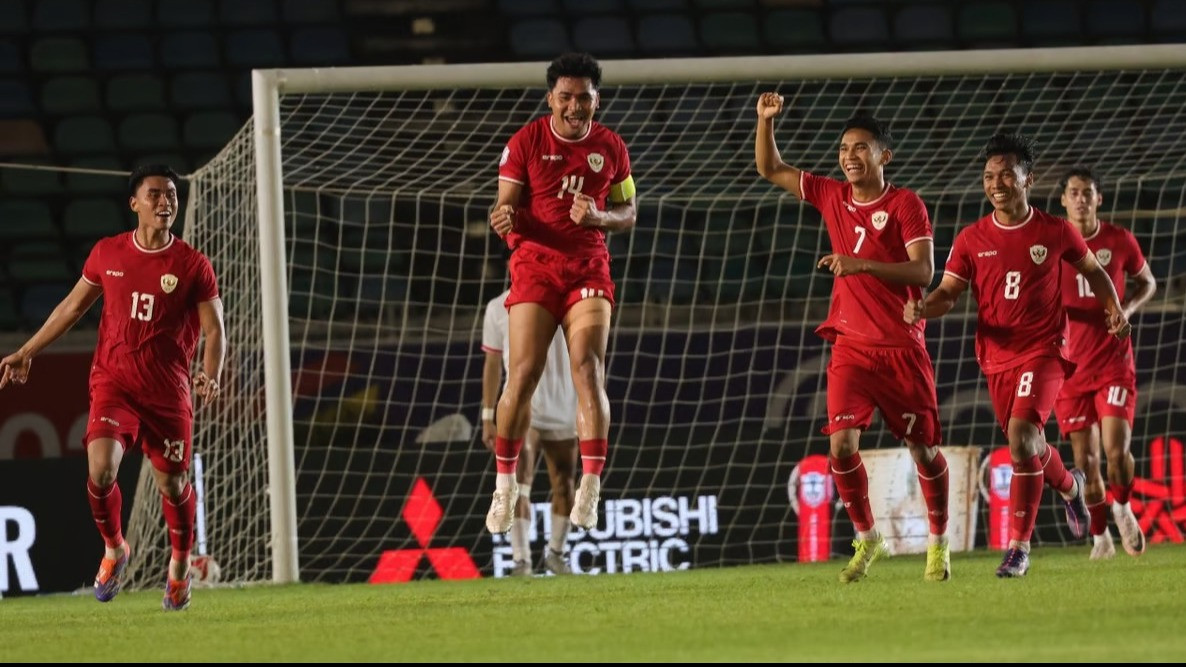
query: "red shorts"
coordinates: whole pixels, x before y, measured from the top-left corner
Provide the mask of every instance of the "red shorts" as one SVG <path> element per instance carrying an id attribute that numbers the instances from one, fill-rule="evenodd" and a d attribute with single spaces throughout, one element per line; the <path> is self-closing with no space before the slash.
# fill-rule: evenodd
<path id="1" fill-rule="evenodd" d="M 192 409 L 188 404 L 170 407 L 148 407 L 134 400 L 123 391 L 106 384 L 92 386 L 88 426 L 83 441 L 84 448 L 98 438 L 113 438 L 121 443 L 125 451 L 130 447 L 138 445 L 151 460 L 155 469 L 166 473 L 175 474 L 189 470 L 192 453 Z"/>
<path id="2" fill-rule="evenodd" d="M 536 303 L 548 310 L 559 323 L 574 303 L 587 298 L 604 298 L 614 305 L 614 284 L 610 277 L 609 256 L 583 257 L 570 257 L 534 247 L 521 246 L 512 253 L 509 263 L 511 287 L 505 302 L 507 308 L 519 303 Z"/>
<path id="3" fill-rule="evenodd" d="M 876 348 L 839 344 L 833 346 L 827 370 L 827 396 L 828 422 L 821 430 L 826 435 L 847 428 L 867 429 L 871 423 L 874 408 L 878 409 L 895 438 L 937 447 L 941 442 L 933 368 L 929 354 L 923 349 L 914 347 Z"/>
<path id="4" fill-rule="evenodd" d="M 990 394 L 995 414 L 1003 431 L 1007 432 L 1010 417 L 1032 422 L 1042 431 L 1053 408 L 1066 374 L 1066 368 L 1062 359 L 1050 356 L 1040 356 L 1028 360 L 1013 368 L 987 376 Z"/>
<path id="5" fill-rule="evenodd" d="M 1064 385 L 1056 401 L 1054 409 L 1058 420 L 1060 432 L 1065 436 L 1073 432 L 1089 428 L 1100 421 L 1104 417 L 1114 417 L 1126 419 L 1131 429 L 1134 422 L 1136 399 L 1136 385 L 1135 378 L 1129 377 L 1099 383 L 1090 388 L 1073 387 L 1069 383 Z"/>

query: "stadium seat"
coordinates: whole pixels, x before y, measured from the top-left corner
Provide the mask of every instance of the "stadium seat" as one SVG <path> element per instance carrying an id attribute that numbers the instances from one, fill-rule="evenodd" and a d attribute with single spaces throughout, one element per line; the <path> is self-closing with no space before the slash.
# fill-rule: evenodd
<path id="1" fill-rule="evenodd" d="M 27 117 L 36 115 L 36 106 L 34 102 L 32 93 L 25 81 L 17 80 L 0 79 L 0 118 L 16 118 Z"/>
<path id="2" fill-rule="evenodd" d="M 72 288 L 78 276 L 70 275 L 72 280 L 45 284 L 32 284 L 25 289 L 21 299 L 20 314 L 27 328 L 36 328 L 42 324 Z"/>
<path id="3" fill-rule="evenodd" d="M 569 16 L 578 17 L 592 15 L 613 14 L 620 18 L 625 11 L 625 0 L 562 0 L 563 9 Z"/>
<path id="4" fill-rule="evenodd" d="M 95 27 L 101 30 L 123 30 L 147 28 L 153 25 L 154 16 L 151 0 L 95 0 L 94 13 L 94 21 Z"/>
<path id="5" fill-rule="evenodd" d="M 304 66 L 337 66 L 350 64 L 351 58 L 349 38 L 342 29 L 336 27 L 298 28 L 290 34 L 290 51 L 293 64 Z"/>
<path id="6" fill-rule="evenodd" d="M 59 121 L 54 131 L 54 145 L 57 150 L 67 155 L 75 155 L 91 153 L 116 153 L 116 144 L 112 127 L 106 118 L 98 116 L 70 116 Z"/>
<path id="7" fill-rule="evenodd" d="M 1081 40 L 1083 28 L 1080 8 L 1081 4 L 1072 0 L 1030 0 L 1022 5 L 1022 32 L 1034 46 L 1058 45 L 1061 41 Z"/>
<path id="8" fill-rule="evenodd" d="M 151 111 L 162 110 L 167 107 L 165 97 L 163 81 L 158 77 L 147 74 L 124 74 L 112 77 L 107 83 L 106 94 L 107 107 L 112 110 L 122 112 Z"/>
<path id="9" fill-rule="evenodd" d="M 730 12 L 710 13 L 701 16 L 699 23 L 701 40 L 711 53 L 731 55 L 755 53 L 760 50 L 761 44 L 756 16 L 752 13 L 733 11 Z"/>
<path id="10" fill-rule="evenodd" d="M 966 43 L 973 46 L 989 46 L 1016 45 L 1018 41 L 1018 23 L 1016 13 L 1010 5 L 1002 1 L 994 2 L 970 2 L 960 7 L 957 22 L 957 30 L 959 38 Z"/>
<path id="11" fill-rule="evenodd" d="M 1151 8 L 1149 24 L 1152 32 L 1157 38 L 1178 42 L 1186 41 L 1186 12 L 1180 0 L 1155 0 Z"/>
<path id="12" fill-rule="evenodd" d="M 131 229 L 133 223 L 131 211 L 121 210 L 116 203 L 117 198 L 85 199 L 72 201 L 67 206 L 63 215 L 63 231 L 66 239 L 71 241 L 88 240 L 95 240 Z"/>
<path id="13" fill-rule="evenodd" d="M 61 244 L 56 242 L 26 242 L 13 246 L 10 251 L 7 262 L 8 273 L 14 281 L 28 284 L 72 281 L 75 277 L 74 270 L 67 265 L 63 255 Z"/>
<path id="14" fill-rule="evenodd" d="M 218 13 L 219 23 L 229 26 L 259 26 L 277 23 L 279 19 L 278 10 L 275 0 L 221 0 Z"/>
<path id="15" fill-rule="evenodd" d="M 0 4 L 0 34 L 25 35 L 29 30 L 29 21 L 26 0 L 9 0 Z"/>
<path id="16" fill-rule="evenodd" d="M 576 49 L 608 57 L 634 54 L 636 48 L 629 23 L 622 16 L 588 16 L 576 21 L 573 30 L 573 44 Z"/>
<path id="17" fill-rule="evenodd" d="M 52 211 L 42 200 L 6 198 L 0 198 L 0 241 L 3 247 L 11 247 L 15 240 L 51 240 L 57 238 L 58 231 L 53 221 Z"/>
<path id="18" fill-rule="evenodd" d="M 630 9 L 637 13 L 664 12 L 690 12 L 688 0 L 627 0 Z"/>
<path id="19" fill-rule="evenodd" d="M 91 69 L 90 60 L 88 56 L 86 45 L 79 39 L 71 37 L 44 37 L 33 42 L 29 55 L 31 68 L 34 72 L 43 73 L 68 72 L 86 72 Z"/>
<path id="20" fill-rule="evenodd" d="M 560 6 L 558 0 L 498 0 L 498 9 L 501 13 L 514 19 L 522 17 L 556 16 L 560 14 Z"/>
<path id="21" fill-rule="evenodd" d="M 858 6 L 836 9 L 831 15 L 829 21 L 829 33 L 833 43 L 846 49 L 869 50 L 883 50 L 890 41 L 888 19 L 884 10 L 879 6 Z"/>
<path id="22" fill-rule="evenodd" d="M 953 48 L 955 42 L 954 23 L 950 7 L 942 4 L 920 4 L 904 6 L 894 17 L 894 36 L 896 44 L 901 48 L 913 50 Z"/>
<path id="23" fill-rule="evenodd" d="M 680 14 L 657 14 L 642 16 L 638 22 L 638 41 L 640 52 L 646 55 L 695 55 L 699 49 L 692 23 L 689 16 Z"/>
<path id="24" fill-rule="evenodd" d="M 52 195 L 60 193 L 62 189 L 58 173 L 54 171 L 10 168 L 2 168 L 0 172 L 0 190 L 9 195 L 25 196 Z M 25 160 L 23 162 L 37 164 L 37 161 Z"/>
<path id="25" fill-rule="evenodd" d="M 693 0 L 693 5 L 698 9 L 711 11 L 716 10 L 751 10 L 756 8 L 757 4 L 756 0 Z"/>
<path id="26" fill-rule="evenodd" d="M 173 77 L 170 83 L 170 103 L 176 110 L 183 111 L 212 109 L 221 110 L 231 108 L 234 104 L 229 81 L 222 73 L 210 71 L 184 72 Z"/>
<path id="27" fill-rule="evenodd" d="M 52 78 L 44 83 L 41 90 L 41 107 L 48 113 L 58 115 L 96 113 L 102 111 L 103 107 L 98 90 L 98 82 L 94 77 L 68 76 Z"/>
<path id="28" fill-rule="evenodd" d="M 821 15 L 818 11 L 809 9 L 787 9 L 771 11 L 763 23 L 763 34 L 767 44 L 780 53 L 809 53 L 823 51 L 827 42 Z"/>
<path id="29" fill-rule="evenodd" d="M 198 112 L 191 115 L 186 119 L 183 132 L 184 143 L 187 147 L 196 148 L 220 148 L 227 143 L 243 124 L 239 118 L 228 112 Z"/>
<path id="30" fill-rule="evenodd" d="M 24 50 L 15 41 L 8 39 L 0 39 L 0 74 L 9 74 L 21 72 L 25 69 L 25 59 Z"/>
<path id="31" fill-rule="evenodd" d="M 120 72 L 130 70 L 150 70 L 156 66 L 156 60 L 152 44 L 148 35 L 139 33 L 98 34 L 94 39 L 94 62 L 96 69 L 105 72 Z"/>
<path id="32" fill-rule="evenodd" d="M 1128 0 L 1095 0 L 1088 5 L 1086 27 L 1086 33 L 1088 38 L 1107 43 L 1138 43 L 1144 41 L 1145 27 L 1145 18 L 1142 4 Z M 1181 14 L 1183 10 L 1180 5 L 1177 11 Z"/>
<path id="33" fill-rule="evenodd" d="M 212 69 L 221 66 L 217 37 L 204 32 L 167 33 L 161 41 L 161 63 L 168 69 Z"/>
<path id="34" fill-rule="evenodd" d="M 204 28 L 215 26 L 213 0 L 157 0 L 157 22 L 166 27 Z"/>
<path id="35" fill-rule="evenodd" d="M 278 32 L 268 29 L 249 29 L 232 32 L 228 35 L 224 44 L 224 55 L 229 65 L 249 69 L 282 67 L 286 62 L 286 55 L 282 39 Z"/>
<path id="36" fill-rule="evenodd" d="M 67 172 L 65 176 L 66 190 L 72 194 L 79 195 L 94 194 L 98 195 L 119 196 L 123 195 L 127 175 L 122 174 L 123 167 L 119 160 L 110 154 L 100 156 L 83 157 L 71 161 L 70 166 L 83 169 L 110 171 L 120 173 L 119 176 L 102 174 L 75 172 Z"/>
<path id="37" fill-rule="evenodd" d="M 509 36 L 511 49 L 516 56 L 529 58 L 542 57 L 552 58 L 556 55 L 570 50 L 568 32 L 563 21 L 551 18 L 533 18 L 519 20 L 512 23 Z"/>
<path id="38" fill-rule="evenodd" d="M 121 149 L 137 153 L 176 150 L 180 147 L 178 125 L 173 115 L 157 113 L 138 113 L 126 117 L 119 125 L 118 136 Z"/>
<path id="39" fill-rule="evenodd" d="M 323 25 L 330 24 L 336 24 L 340 19 L 338 11 L 338 3 L 321 0 L 283 0 L 282 15 L 285 23 L 290 24 L 310 23 Z"/>
<path id="40" fill-rule="evenodd" d="M 90 0 L 38 0 L 32 4 L 33 9 L 32 24 L 33 31 L 37 33 L 70 32 L 86 32 L 90 27 Z"/>
<path id="41" fill-rule="evenodd" d="M 22 321 L 19 313 L 15 296 L 8 286 L 0 283 L 0 331 L 8 332 L 17 330 L 21 327 Z"/>

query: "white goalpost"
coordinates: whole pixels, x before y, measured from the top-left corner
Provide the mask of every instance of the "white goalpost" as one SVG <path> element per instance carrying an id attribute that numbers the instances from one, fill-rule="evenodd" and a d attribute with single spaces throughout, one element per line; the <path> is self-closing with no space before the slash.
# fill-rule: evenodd
<path id="1" fill-rule="evenodd" d="M 935 222 L 937 272 L 958 229 L 987 211 L 976 154 L 993 131 L 1020 131 L 1038 138 L 1036 206 L 1062 214 L 1053 185 L 1064 169 L 1086 163 L 1104 177 L 1102 216 L 1135 232 L 1163 289 L 1136 322 L 1139 405 L 1133 440 L 1138 476 L 1152 480 L 1186 429 L 1186 387 L 1179 384 L 1183 366 L 1186 159 L 1171 149 L 1186 131 L 1186 49 L 1167 45 L 779 57 L 605 61 L 599 119 L 626 139 L 640 193 L 637 229 L 608 239 L 619 295 L 607 364 L 612 423 L 601 529 L 571 535 L 569 558 L 579 572 L 634 572 L 795 560 L 799 535 L 786 481 L 804 458 L 828 451 L 822 426 L 826 348 L 812 332 L 827 311 L 832 278 L 813 267 L 829 247 L 817 212 L 756 176 L 752 152 L 757 94 L 778 89 L 787 103 L 775 129 L 784 160 L 837 178 L 836 143 L 843 121 L 860 111 L 888 119 L 897 144 L 888 179 L 921 194 Z M 507 285 L 505 248 L 485 222 L 496 193 L 497 159 L 514 130 L 543 113 L 546 62 L 255 71 L 253 118 L 212 161 L 191 176 L 186 239 L 210 257 L 220 280 L 230 349 L 221 404 L 196 414 L 195 450 L 203 454 L 207 545 L 224 582 L 397 581 L 427 577 L 501 576 L 509 567 L 509 546 L 482 528 L 494 477 L 490 456 L 479 441 L 481 307 Z M 967 297 L 948 318 L 928 324 L 946 443 L 987 453 L 1003 444 L 972 349 L 974 306 Z M 128 531 L 136 553 L 129 585 L 155 587 L 167 547 L 156 492 L 142 477 Z M 1042 544 L 1071 543 L 1049 493 L 1035 539 Z M 897 447 L 878 419 L 862 442 L 862 449 Z M 542 553 L 550 512 L 540 506 L 532 539 L 533 554 Z M 547 503 L 545 476 L 534 482 L 536 504 Z M 836 549 L 848 524 L 835 512 Z M 883 494 L 916 494 L 891 482 Z"/>

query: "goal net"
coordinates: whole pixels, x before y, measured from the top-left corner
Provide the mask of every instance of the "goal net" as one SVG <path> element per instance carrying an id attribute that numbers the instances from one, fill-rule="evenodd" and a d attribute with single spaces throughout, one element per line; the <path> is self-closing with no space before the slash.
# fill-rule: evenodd
<path id="1" fill-rule="evenodd" d="M 1178 49 L 1109 47 L 1096 49 L 606 62 L 599 120 L 623 135 L 630 149 L 640 199 L 637 229 L 608 239 L 619 299 L 607 358 L 612 424 L 600 529 L 571 535 L 569 557 L 578 572 L 628 572 L 796 560 L 801 537 L 787 482 L 806 456 L 826 453 L 824 390 L 827 350 L 813 331 L 826 313 L 833 278 L 814 265 L 830 248 L 817 211 L 758 178 L 752 162 L 757 94 L 777 89 L 787 101 L 775 131 L 784 160 L 838 178 L 837 139 L 843 121 L 860 110 L 888 119 L 898 144 L 888 178 L 921 194 L 935 223 L 937 273 L 959 228 L 987 212 L 976 153 L 995 130 L 1023 131 L 1039 139 L 1035 204 L 1061 214 L 1054 184 L 1063 169 L 1088 164 L 1103 175 L 1104 217 L 1133 230 L 1162 288 L 1134 322 L 1140 396 L 1133 441 L 1141 483 L 1135 501 L 1148 530 L 1168 538 L 1166 459 L 1186 428 L 1182 354 L 1186 237 L 1180 231 L 1186 163 L 1172 148 L 1186 131 L 1186 62 Z M 513 131 L 546 112 L 543 63 L 277 72 L 281 187 L 257 161 L 258 135 L 250 122 L 191 182 L 187 234 L 214 262 L 226 305 L 230 347 L 223 403 L 198 415 L 195 448 L 204 457 L 208 545 L 228 581 L 287 580 L 274 548 L 295 543 L 303 581 L 378 581 L 502 574 L 510 567 L 509 545 L 483 530 L 494 478 L 491 457 L 479 441 L 481 308 L 507 285 L 505 246 L 487 227 L 500 152 Z M 970 468 L 1004 444 L 973 352 L 974 304 L 965 297 L 951 315 L 928 325 L 946 444 L 980 448 Z M 151 568 L 166 557 L 156 493 L 147 480 L 138 494 L 131 530 Z M 257 182 L 261 177 L 283 202 L 283 274 L 270 276 L 260 262 L 278 228 L 260 235 Z M 533 553 L 539 558 L 550 527 L 546 475 L 534 481 Z M 1051 493 L 1034 537 L 1040 544 L 1070 543 Z M 272 407 L 265 399 L 266 367 L 278 359 L 291 366 L 291 391 Z M 291 471 L 268 452 L 279 444 L 267 420 L 291 420 Z M 828 507 L 835 524 L 825 552 L 842 553 L 852 532 L 843 511 Z M 971 529 L 977 546 L 988 543 L 989 504 L 979 501 Z M 861 449 L 899 447 L 876 420 Z M 278 525 L 277 497 L 296 511 L 291 529 Z M 886 493 L 917 496 L 912 474 Z M 286 322 L 271 318 L 271 302 L 287 309 Z"/>

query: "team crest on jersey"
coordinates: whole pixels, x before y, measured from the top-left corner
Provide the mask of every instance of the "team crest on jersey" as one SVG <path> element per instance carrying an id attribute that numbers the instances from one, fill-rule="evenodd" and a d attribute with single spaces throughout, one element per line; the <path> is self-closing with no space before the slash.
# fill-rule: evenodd
<path id="1" fill-rule="evenodd" d="M 888 213 L 885 211 L 877 211 L 873 213 L 871 220 L 873 226 L 875 230 L 880 231 L 884 229 L 888 222 Z"/>
<path id="2" fill-rule="evenodd" d="M 1112 252 L 1108 249 L 1100 249 L 1096 254 L 1097 259 L 1099 264 L 1106 267 L 1110 262 L 1112 258 Z"/>
<path id="3" fill-rule="evenodd" d="M 1043 245 L 1038 244 L 1030 247 L 1029 252 L 1031 258 L 1035 264 L 1040 265 L 1044 262 L 1048 254 L 1047 248 Z"/>
<path id="4" fill-rule="evenodd" d="M 178 282 L 178 278 L 172 274 L 165 274 L 161 276 L 160 282 L 162 290 L 167 294 L 169 294 L 173 292 L 177 286 Z"/>
<path id="5" fill-rule="evenodd" d="M 598 153 L 590 153 L 587 157 L 587 161 L 591 169 L 596 173 L 600 173 L 605 164 L 604 157 Z"/>

